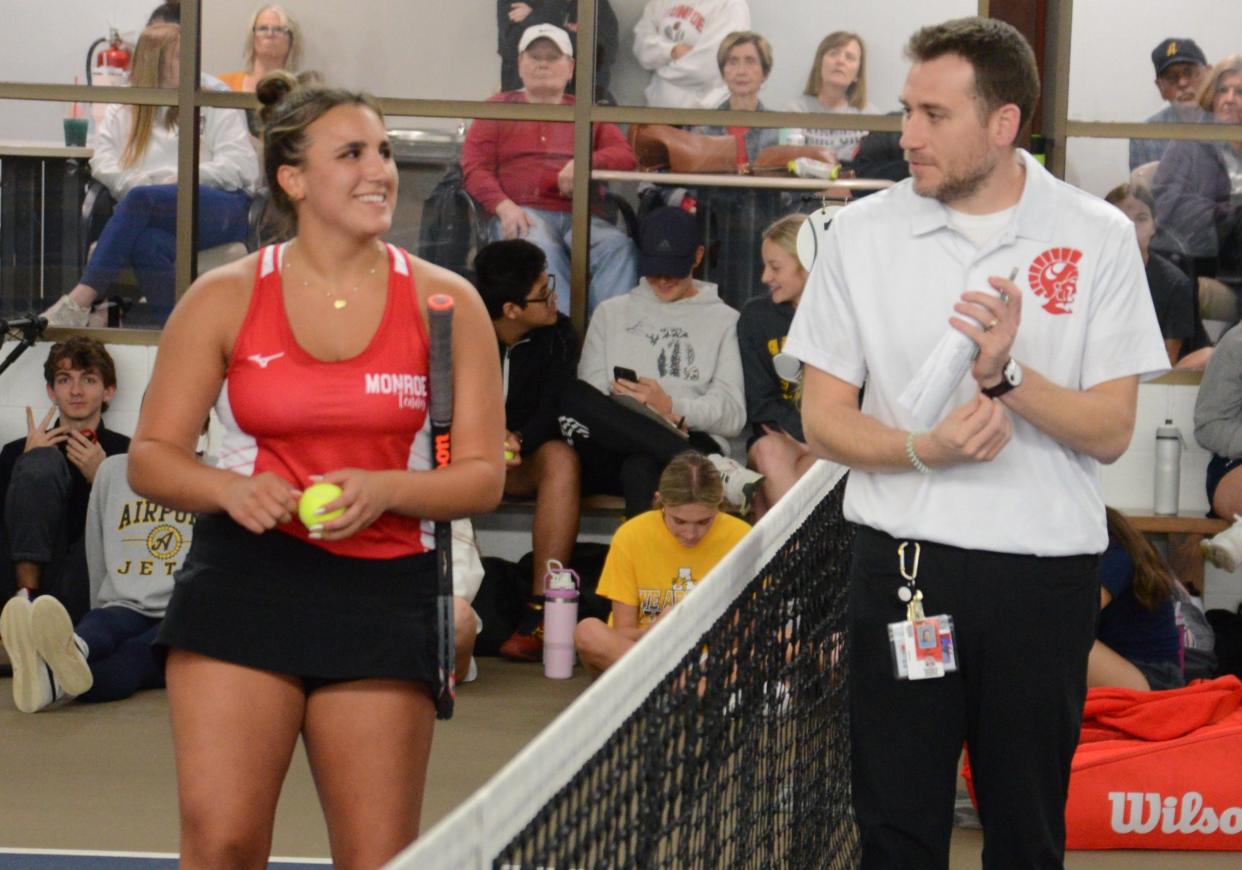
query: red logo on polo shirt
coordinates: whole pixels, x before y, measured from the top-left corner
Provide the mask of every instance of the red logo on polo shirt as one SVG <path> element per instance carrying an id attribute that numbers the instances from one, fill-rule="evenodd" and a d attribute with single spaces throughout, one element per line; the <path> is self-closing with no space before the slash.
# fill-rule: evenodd
<path id="1" fill-rule="evenodd" d="M 1077 265 L 1082 256 L 1082 252 L 1073 248 L 1059 247 L 1047 250 L 1035 258 L 1028 271 L 1028 280 L 1031 288 L 1037 295 L 1047 298 L 1042 308 L 1052 314 L 1072 314 L 1070 307 L 1076 298 L 1079 271 Z"/>

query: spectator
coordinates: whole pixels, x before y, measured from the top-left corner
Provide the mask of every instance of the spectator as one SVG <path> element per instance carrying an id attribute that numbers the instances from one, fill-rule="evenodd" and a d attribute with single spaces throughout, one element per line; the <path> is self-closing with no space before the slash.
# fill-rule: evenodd
<path id="1" fill-rule="evenodd" d="M 543 580 L 549 559 L 569 565 L 579 525 L 580 471 L 576 452 L 561 438 L 558 417 L 565 388 L 574 380 L 578 353 L 578 338 L 569 319 L 557 313 L 555 279 L 548 273 L 543 252 L 527 240 L 513 239 L 490 243 L 475 258 L 476 284 L 487 308 L 500 345 L 506 419 L 506 496 L 535 497 L 533 532 L 533 567 L 528 604 L 515 632 L 499 647 L 501 656 L 519 661 L 541 661 L 542 655 Z"/>
<path id="2" fill-rule="evenodd" d="M 706 108 L 718 106 L 729 94 L 720 72 L 717 57 L 719 43 L 730 33 L 749 30 L 751 25 L 750 11 L 746 0 L 648 0 L 640 19 L 634 28 L 635 37 L 633 51 L 640 65 L 653 73 L 644 93 L 648 106 L 678 108 Z"/>
<path id="3" fill-rule="evenodd" d="M 788 106 L 788 111 L 809 113 L 878 114 L 880 110 L 866 99 L 866 52 L 864 43 L 859 35 L 844 31 L 837 31 L 827 35 L 818 45 L 803 94 Z M 789 132 L 801 135 L 805 144 L 832 148 L 839 161 L 854 160 L 867 131 L 801 128 Z"/>
<path id="4" fill-rule="evenodd" d="M 492 216 L 488 233 L 494 239 L 526 238 L 544 250 L 549 272 L 566 295 L 558 301 L 558 311 L 569 314 L 571 214 L 573 175 L 573 124 L 479 119 L 472 124 L 465 139 L 461 161 L 467 191 Z M 527 28 L 520 40 L 518 66 L 524 89 L 496 95 L 488 101 L 561 105 L 574 102 L 564 91 L 574 72 L 571 40 L 565 30 L 546 23 Z M 633 243 L 622 231 L 597 215 L 591 218 L 589 310 L 607 298 L 623 293 L 635 282 Z M 593 168 L 627 170 L 635 167 L 634 154 L 616 125 L 605 123 L 593 127 Z"/>
<path id="5" fill-rule="evenodd" d="M 114 362 L 104 346 L 94 339 L 78 336 L 51 346 L 44 368 L 47 394 L 53 406 L 37 425 L 32 408 L 26 407 L 28 436 L 7 443 L 0 453 L 0 516 L 4 539 L 4 569 L 15 582 L 18 591 L 31 598 L 42 592 L 55 594 L 69 609 L 75 620 L 84 615 L 90 602 L 83 533 L 92 486 L 104 457 L 127 452 L 130 438 L 107 429 L 101 416 L 114 396 L 117 384 Z"/>
<path id="6" fill-rule="evenodd" d="M 1216 276 L 1236 290 L 1242 285 L 1242 142 L 1175 141 L 1169 146 L 1161 160 L 1153 182 L 1157 222 L 1161 229 L 1161 245 L 1194 259 L 1195 276 Z M 1211 113 L 1216 123 L 1235 124 L 1242 122 L 1242 55 L 1235 54 L 1225 58 L 1215 65 L 1201 88 L 1200 106 Z"/>
<path id="7" fill-rule="evenodd" d="M 256 9 L 249 22 L 244 47 L 245 69 L 223 74 L 218 78 L 234 91 L 253 92 L 257 84 L 267 73 L 280 69 L 296 72 L 299 68 L 302 51 L 302 35 L 297 23 L 284 8 L 278 5 L 265 5 Z"/>
<path id="8" fill-rule="evenodd" d="M 172 2 L 164 3 L 158 6 L 151 12 L 147 22 L 147 26 L 154 24 L 164 23 L 180 25 L 180 1 L 176 2 Z"/>
<path id="9" fill-rule="evenodd" d="M 771 72 L 773 61 L 771 45 L 763 35 L 748 31 L 738 31 L 729 34 L 720 44 L 717 54 L 717 65 L 728 89 L 728 98 L 713 108 L 736 111 L 768 111 L 759 98 L 759 93 Z M 710 135 L 732 135 L 738 142 L 737 163 L 743 166 L 753 161 L 761 149 L 778 143 L 779 131 L 773 128 L 761 128 L 702 126 L 695 130 Z"/>
<path id="10" fill-rule="evenodd" d="M 1106 513 L 1110 544 L 1100 560 L 1100 613 L 1095 640 L 1088 658 L 1087 687 L 1110 686 L 1144 691 L 1179 688 L 1185 684 L 1180 658 L 1181 651 L 1173 597 L 1174 581 L 1162 559 L 1149 542 L 1115 509 L 1108 507 Z"/>
<path id="11" fill-rule="evenodd" d="M 800 402 L 800 381 L 785 380 L 777 372 L 773 359 L 783 351 L 790 324 L 802 295 L 808 275 L 797 256 L 797 236 L 807 217 L 799 214 L 782 218 L 764 230 L 762 248 L 764 264 L 763 280 L 771 295 L 753 299 L 743 308 L 738 327 L 738 338 L 741 355 L 749 422 L 752 428 L 748 452 L 749 464 L 765 477 L 758 497 L 755 501 L 754 514 L 756 521 L 786 493 L 816 460 L 806 443 L 802 428 Z"/>
<path id="12" fill-rule="evenodd" d="M 525 29 L 536 24 L 544 23 L 562 27 L 569 35 L 577 57 L 577 0 L 497 0 L 497 14 L 499 45 L 498 50 L 501 57 L 501 91 L 520 90 L 522 84 L 518 71 L 518 44 Z M 595 102 L 602 105 L 616 105 L 610 91 L 611 67 L 616 58 L 619 45 L 619 28 L 617 19 L 609 0 L 596 0 Z M 573 94 L 575 83 L 572 78 L 566 87 L 566 93 Z"/>
<path id="13" fill-rule="evenodd" d="M 175 302 L 176 209 L 179 123 L 177 107 L 110 105 L 98 134 L 90 164 L 93 177 L 107 187 L 117 204 L 98 241 L 79 283 L 44 313 L 52 326 L 85 327 L 92 305 L 125 266 L 133 266 L 142 291 L 158 315 L 166 316 Z M 200 139 L 198 247 L 202 249 L 246 239 L 251 194 L 257 189 L 260 171 L 241 110 L 207 108 L 203 110 L 203 131 Z M 176 87 L 179 78 L 180 32 L 176 25 L 156 24 L 143 31 L 135 51 L 131 85 L 137 87 Z"/>
<path id="14" fill-rule="evenodd" d="M 1123 183 L 1105 195 L 1106 201 L 1118 207 L 1134 224 L 1140 251 L 1145 267 L 1148 285 L 1171 365 L 1176 366 L 1181 356 L 1183 347 L 1193 339 L 1196 331 L 1195 288 L 1189 276 L 1163 256 L 1150 250 L 1150 243 L 1156 231 L 1154 216 L 1154 201 L 1148 189 Z M 1204 358 L 1198 368 L 1207 362 Z"/>
<path id="15" fill-rule="evenodd" d="M 90 497 L 84 537 L 90 579 L 91 609 L 75 626 L 66 608 L 53 595 L 42 595 L 31 604 L 21 595 L 9 601 L 0 620 L 5 624 L 6 640 L 18 640 L 8 646 L 14 665 L 13 697 L 19 710 L 33 713 L 67 697 L 86 701 L 114 701 L 130 697 L 139 690 L 164 687 L 163 656 L 152 646 L 173 587 L 173 577 L 190 545 L 195 517 L 192 512 L 170 510 L 138 496 L 127 483 L 128 456 L 120 453 L 102 461 Z"/>
<path id="16" fill-rule="evenodd" d="M 613 602 L 608 624 L 592 617 L 580 621 L 573 638 L 581 660 L 594 673 L 603 672 L 625 654 L 659 618 L 689 593 L 751 528 L 744 521 L 720 512 L 724 496 L 721 479 L 713 464 L 698 452 L 688 451 L 676 456 L 662 472 L 654 508 L 630 519 L 614 534 L 596 592 Z"/>
<path id="17" fill-rule="evenodd" d="M 639 270 L 645 276 L 633 290 L 600 306 L 590 322 L 578 370 L 580 380 L 566 388 L 561 429 L 579 451 L 588 488 L 622 492 L 628 516 L 634 517 L 649 507 L 663 468 L 688 447 L 704 451 L 723 476 L 726 497 L 744 512 L 762 477 L 727 458 L 728 440 L 740 433 L 746 419 L 736 332 L 737 312 L 719 300 L 715 285 L 692 278 L 704 252 L 693 215 L 669 206 L 649 213 L 640 230 Z"/>
<path id="18" fill-rule="evenodd" d="M 1165 108 L 1146 119 L 1148 123 L 1160 123 L 1211 122 L 1211 116 L 1199 104 L 1199 91 L 1208 66 L 1204 54 L 1193 40 L 1180 38 L 1165 38 L 1152 50 L 1151 57 L 1156 76 L 1155 83 L 1162 99 L 1167 102 Z M 1171 141 L 1163 139 L 1132 139 L 1129 144 L 1129 165 L 1131 170 L 1148 163 L 1160 160 Z"/>
<path id="19" fill-rule="evenodd" d="M 1203 542 L 1203 552 L 1207 559 L 1223 570 L 1233 572 L 1242 562 L 1242 466 L 1242 328 L 1235 326 L 1221 337 L 1203 375 L 1195 403 L 1195 440 L 1213 455 L 1207 466 L 1205 484 L 1211 515 L 1235 520 L 1230 528 Z"/>

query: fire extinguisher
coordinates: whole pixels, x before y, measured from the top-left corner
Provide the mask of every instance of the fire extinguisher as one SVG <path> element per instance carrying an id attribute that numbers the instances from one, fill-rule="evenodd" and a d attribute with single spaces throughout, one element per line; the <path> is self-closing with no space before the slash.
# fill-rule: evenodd
<path id="1" fill-rule="evenodd" d="M 109 27 L 109 36 L 96 39 L 88 50 L 86 61 L 87 83 L 96 86 L 122 86 L 127 84 L 131 60 L 131 53 L 115 28 Z M 92 116 L 97 127 L 102 122 L 108 103 L 94 102 L 92 106 Z"/>

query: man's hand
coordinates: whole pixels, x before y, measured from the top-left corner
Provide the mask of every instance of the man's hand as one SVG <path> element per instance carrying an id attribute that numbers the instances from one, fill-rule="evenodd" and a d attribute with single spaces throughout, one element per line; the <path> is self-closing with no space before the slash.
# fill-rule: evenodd
<path id="1" fill-rule="evenodd" d="M 496 215 L 501 224 L 501 234 L 504 239 L 522 238 L 526 236 L 530 228 L 533 224 L 533 220 L 525 210 L 511 200 L 505 200 L 496 206 Z"/>
<path id="2" fill-rule="evenodd" d="M 976 343 L 979 351 L 970 371 L 981 388 L 990 388 L 1000 383 L 1004 367 L 1010 358 L 1012 346 L 1019 328 L 1021 313 L 1021 290 L 1015 283 L 998 276 L 991 276 L 988 283 L 1002 295 L 970 290 L 962 294 L 961 301 L 953 307 L 956 312 L 971 318 L 978 323 L 957 317 L 950 318 L 951 325 Z"/>
<path id="3" fill-rule="evenodd" d="M 679 43 L 673 47 L 671 51 L 671 57 L 673 61 L 678 60 L 686 54 L 690 52 L 691 48 L 683 43 Z"/>
<path id="4" fill-rule="evenodd" d="M 511 468 L 519 466 L 522 462 L 521 453 L 521 443 L 516 434 L 511 431 L 506 431 L 504 446 L 506 453 L 506 467 Z M 507 457 L 511 452 L 513 459 Z"/>
<path id="5" fill-rule="evenodd" d="M 515 2 L 510 4 L 508 15 L 509 20 L 516 23 L 524 21 L 532 12 L 532 7 L 528 4 L 524 2 Z"/>
<path id="6" fill-rule="evenodd" d="M 557 175 L 557 184 L 559 192 L 566 198 L 572 197 L 573 187 L 573 174 L 574 162 L 571 158 Z"/>
<path id="7" fill-rule="evenodd" d="M 93 484 L 98 468 L 106 456 L 102 448 L 97 442 L 77 431 L 69 431 L 66 445 L 66 456 L 79 470 L 88 482 Z"/>
<path id="8" fill-rule="evenodd" d="M 988 462 L 995 458 L 1009 441 L 1012 435 L 1012 423 L 1000 402 L 977 393 L 971 400 L 956 408 L 929 432 L 915 439 L 915 451 L 922 462 L 933 468 L 943 468 L 966 463 Z"/>
<path id="9" fill-rule="evenodd" d="M 56 447 L 67 440 L 69 429 L 65 425 L 49 428 L 57 410 L 55 406 L 50 408 L 40 424 L 36 426 L 32 408 L 27 405 L 26 410 L 28 431 L 24 452 L 43 447 Z"/>
<path id="10" fill-rule="evenodd" d="M 664 391 L 657 380 L 641 376 L 637 382 L 626 380 L 613 380 L 612 385 L 612 391 L 617 394 L 631 396 L 674 422 L 672 415 L 672 398 Z"/>

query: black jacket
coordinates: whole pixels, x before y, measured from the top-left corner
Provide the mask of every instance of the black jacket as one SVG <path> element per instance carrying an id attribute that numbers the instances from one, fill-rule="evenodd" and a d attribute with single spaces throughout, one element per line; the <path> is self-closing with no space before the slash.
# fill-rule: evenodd
<path id="1" fill-rule="evenodd" d="M 505 399 L 506 427 L 522 438 L 522 456 L 528 455 L 549 440 L 560 438 L 559 417 L 561 398 L 567 385 L 575 379 L 580 348 L 577 336 L 570 320 L 565 315 L 559 315 L 555 325 L 535 329 L 511 346 L 499 345 Z"/>

